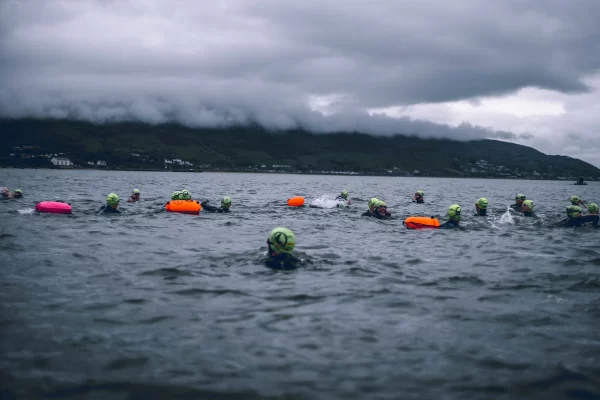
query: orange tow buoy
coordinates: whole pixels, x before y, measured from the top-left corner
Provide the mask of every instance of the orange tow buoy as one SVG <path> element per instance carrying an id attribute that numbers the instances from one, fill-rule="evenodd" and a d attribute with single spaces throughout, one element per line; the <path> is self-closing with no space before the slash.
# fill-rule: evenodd
<path id="1" fill-rule="evenodd" d="M 300 196 L 296 196 L 289 199 L 287 201 L 288 206 L 297 207 L 303 206 L 304 204 L 304 198 Z"/>
<path id="2" fill-rule="evenodd" d="M 403 221 L 403 225 L 408 229 L 436 228 L 440 226 L 439 220 L 433 217 L 408 217 Z"/>
<path id="3" fill-rule="evenodd" d="M 194 200 L 170 200 L 165 206 L 166 211 L 171 212 L 183 213 L 188 214 L 200 214 L 201 206 L 198 201 Z"/>

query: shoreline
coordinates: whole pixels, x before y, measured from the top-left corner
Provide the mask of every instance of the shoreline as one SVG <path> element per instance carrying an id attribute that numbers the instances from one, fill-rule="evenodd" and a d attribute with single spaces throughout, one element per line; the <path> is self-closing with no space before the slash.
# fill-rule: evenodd
<path id="1" fill-rule="evenodd" d="M 500 179 L 513 180 L 555 181 L 564 182 L 569 182 L 571 185 L 580 186 L 575 184 L 577 178 L 562 179 L 556 178 L 536 178 L 518 177 L 496 176 L 459 176 L 437 175 L 403 175 L 368 173 L 358 173 L 315 172 L 289 171 L 272 171 L 224 170 L 215 169 L 203 170 L 199 169 L 191 170 L 150 169 L 122 168 L 92 168 L 80 167 L 76 168 L 28 167 L 0 166 L 0 169 L 31 170 L 47 170 L 70 171 L 100 171 L 123 172 L 157 172 L 180 173 L 235 173 L 258 174 L 305 175 L 326 176 L 360 177 L 369 176 L 397 178 L 438 178 L 461 179 L 483 179 L 496 180 Z M 593 179 L 585 182 L 595 182 Z"/>

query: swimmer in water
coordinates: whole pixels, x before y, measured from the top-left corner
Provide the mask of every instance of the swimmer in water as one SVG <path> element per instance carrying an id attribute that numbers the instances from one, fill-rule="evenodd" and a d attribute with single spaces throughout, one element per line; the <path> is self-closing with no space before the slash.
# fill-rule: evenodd
<path id="1" fill-rule="evenodd" d="M 380 200 L 376 198 L 372 198 L 368 201 L 368 205 L 369 209 L 360 216 L 373 216 L 374 210 L 375 210 L 375 206 Z"/>
<path id="2" fill-rule="evenodd" d="M 221 201 L 221 207 L 219 208 L 215 206 L 208 205 L 209 201 L 207 200 L 203 201 L 201 204 L 202 209 L 209 212 L 225 213 L 229 213 L 230 212 L 231 200 L 228 196 L 225 196 Z"/>
<path id="3" fill-rule="evenodd" d="M 594 214 L 582 215 L 582 211 L 580 207 L 575 205 L 566 206 L 567 218 L 561 222 L 562 225 L 568 227 L 580 227 L 584 226 L 586 222 L 590 222 L 594 225 L 598 224 L 600 216 Z"/>
<path id="4" fill-rule="evenodd" d="M 583 200 L 582 200 L 577 196 L 571 196 L 569 200 L 570 200 L 571 204 L 575 206 L 582 206 L 587 208 Z"/>
<path id="5" fill-rule="evenodd" d="M 487 216 L 487 214 L 488 202 L 486 198 L 479 198 L 475 204 L 476 209 L 476 213 L 475 216 Z"/>
<path id="6" fill-rule="evenodd" d="M 418 190 L 413 197 L 412 202 L 415 203 L 424 203 L 424 193 L 422 190 Z"/>
<path id="7" fill-rule="evenodd" d="M 127 201 L 128 203 L 135 202 L 139 201 L 140 199 L 140 192 L 138 189 L 134 189 L 132 194 L 130 197 Z"/>
<path id="8" fill-rule="evenodd" d="M 103 213 L 121 213 L 121 211 L 117 210 L 117 209 L 119 202 L 119 197 L 118 195 L 114 193 L 110 193 L 107 197 L 106 202 L 107 204 L 101 207 L 97 212 L 98 213 L 102 212 Z"/>
<path id="9" fill-rule="evenodd" d="M 510 208 L 515 211 L 522 212 L 522 205 L 525 200 L 526 200 L 526 196 L 522 194 L 517 194 L 515 200 L 515 204 L 511 205 Z"/>
<path id="10" fill-rule="evenodd" d="M 532 201 L 530 200 L 525 200 L 522 204 L 522 211 L 524 216 L 527 217 L 532 217 L 537 218 L 537 216 L 533 211 L 534 205 Z"/>
<path id="11" fill-rule="evenodd" d="M 379 201 L 375 206 L 373 214 L 373 216 L 379 219 L 385 219 L 390 218 L 392 214 L 387 209 L 386 203 L 382 201 Z"/>
<path id="12" fill-rule="evenodd" d="M 20 189 L 16 189 L 13 194 L 13 198 L 22 198 L 23 196 L 22 190 Z"/>
<path id="13" fill-rule="evenodd" d="M 1 187 L 0 190 L 0 198 L 7 199 L 12 198 L 12 196 L 8 188 L 5 187 Z"/>
<path id="14" fill-rule="evenodd" d="M 438 227 L 441 229 L 449 229 L 458 228 L 463 229 L 459 224 L 461 220 L 461 208 L 458 204 L 454 204 L 449 207 L 447 214 L 448 218 L 448 221 Z"/>
<path id="15" fill-rule="evenodd" d="M 295 236 L 291 230 L 281 227 L 277 227 L 271 231 L 267 240 L 268 250 L 268 257 L 265 261 L 265 265 L 271 269 L 286 270 L 296 269 L 300 264 L 300 260 L 293 255 L 293 251 L 295 246 Z"/>
<path id="16" fill-rule="evenodd" d="M 599 208 L 597 204 L 595 203 L 591 203 L 587 205 L 588 215 L 598 215 L 599 213 Z"/>
<path id="17" fill-rule="evenodd" d="M 386 219 L 391 217 L 391 212 L 387 211 L 386 203 L 380 200 L 374 198 L 369 201 L 369 210 L 361 215 L 364 216 L 369 216 L 374 217 L 378 219 Z"/>
<path id="18" fill-rule="evenodd" d="M 347 190 L 343 190 L 340 195 L 335 198 L 335 200 L 340 201 L 346 201 L 346 204 L 349 206 L 351 203 L 349 199 L 348 198 L 348 192 Z M 340 204 L 337 204 L 337 207 L 340 207 Z"/>

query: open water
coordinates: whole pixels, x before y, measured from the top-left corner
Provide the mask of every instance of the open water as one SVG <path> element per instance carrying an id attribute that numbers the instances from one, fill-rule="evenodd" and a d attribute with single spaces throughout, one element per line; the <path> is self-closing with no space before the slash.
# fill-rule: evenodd
<path id="1" fill-rule="evenodd" d="M 457 179 L 195 173 L 26 170 L 0 170 L 0 186 L 23 189 L 24 199 L 0 201 L 0 398 L 135 399 L 541 399 L 555 398 L 596 399 L 600 397 L 600 230 L 593 228 L 556 228 L 573 193 L 588 201 L 600 201 L 599 185 L 573 186 L 571 182 Z M 285 226 L 296 232 L 298 253 L 308 260 L 307 266 L 292 272 L 269 271 L 261 262 L 268 232 L 276 226 Z M 162 208 L 174 190 L 189 189 L 195 198 L 218 205 L 220 197 L 228 194 L 233 202 L 231 214 L 202 213 L 198 216 L 165 213 Z M 462 205 L 466 230 L 406 230 L 400 222 L 408 215 L 443 215 L 453 202 Z M 304 196 L 308 204 L 324 195 L 335 196 L 343 189 L 348 189 L 353 204 L 349 209 L 287 208 L 284 201 L 295 194 Z M 534 201 L 539 220 L 508 215 L 506 209 L 520 191 Z M 72 203 L 73 215 L 41 215 L 33 212 L 35 201 L 60 199 Z M 370 196 L 385 200 L 396 219 L 383 221 L 360 216 Z M 113 190 L 121 196 L 122 215 L 94 214 Z M 482 196 L 490 200 L 491 217 L 471 217 L 475 201 Z M 426 204 L 411 204 L 411 196 L 418 188 L 425 191 Z M 141 189 L 141 203 L 124 203 L 134 187 Z"/>

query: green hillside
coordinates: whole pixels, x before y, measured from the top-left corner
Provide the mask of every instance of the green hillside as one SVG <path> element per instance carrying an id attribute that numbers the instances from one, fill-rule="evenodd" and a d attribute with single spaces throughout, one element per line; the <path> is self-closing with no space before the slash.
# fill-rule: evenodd
<path id="1" fill-rule="evenodd" d="M 85 167 L 98 160 L 106 160 L 108 168 L 222 170 L 256 171 L 271 170 L 320 173 L 347 172 L 366 174 L 509 177 L 542 178 L 571 178 L 583 176 L 587 179 L 600 179 L 600 170 L 588 163 L 565 156 L 549 156 L 528 147 L 494 140 L 459 141 L 424 139 L 412 136 L 375 136 L 359 133 L 314 134 L 302 131 L 270 132 L 258 126 L 236 127 L 217 129 L 194 129 L 175 124 L 150 125 L 141 123 L 95 124 L 68 120 L 0 119 L 0 129 L 3 145 L 0 151 L 0 166 L 51 166 L 48 160 L 49 156 L 60 153 L 77 165 Z"/>

